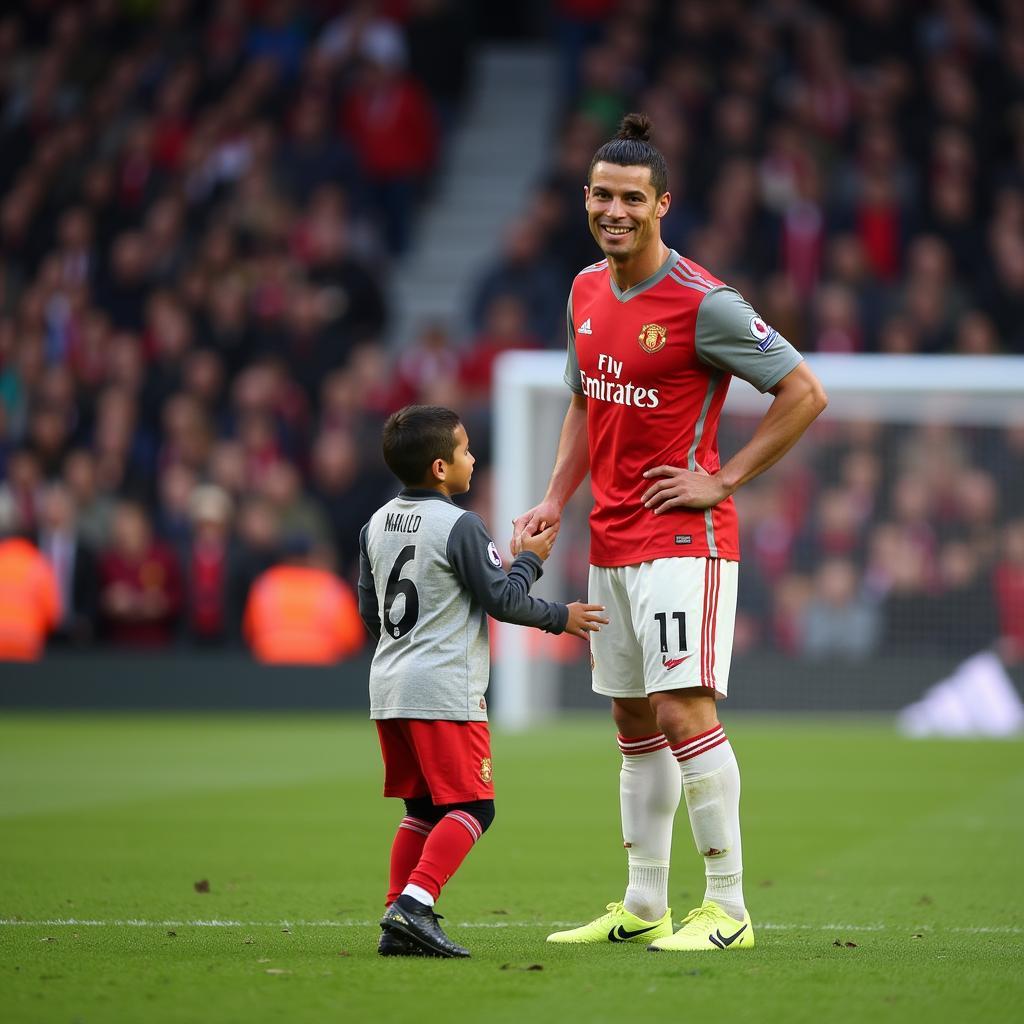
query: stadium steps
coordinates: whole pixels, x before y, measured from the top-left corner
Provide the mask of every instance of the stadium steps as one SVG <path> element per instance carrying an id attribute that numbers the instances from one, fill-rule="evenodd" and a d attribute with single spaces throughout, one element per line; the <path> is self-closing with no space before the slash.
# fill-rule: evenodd
<path id="1" fill-rule="evenodd" d="M 422 211 L 412 246 L 395 273 L 392 296 L 396 314 L 392 337 L 399 346 L 411 342 L 424 322 L 439 319 L 450 325 L 457 337 L 464 332 L 470 294 L 477 278 L 496 255 L 505 226 L 522 210 L 531 189 L 547 166 L 550 152 L 550 133 L 557 106 L 557 64 L 555 54 L 544 47 L 486 46 L 476 57 L 470 103 L 450 142 L 435 196 Z"/>

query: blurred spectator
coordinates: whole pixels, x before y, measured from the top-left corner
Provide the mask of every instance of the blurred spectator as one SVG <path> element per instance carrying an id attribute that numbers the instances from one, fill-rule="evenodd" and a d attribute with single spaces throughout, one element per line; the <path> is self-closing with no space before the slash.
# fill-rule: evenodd
<path id="1" fill-rule="evenodd" d="M 1024 354 L 1024 260 L 1024 238 L 1015 232 L 1011 233 L 1000 230 L 994 233 L 992 248 L 995 274 L 988 283 L 987 307 L 991 310 L 1005 345 L 1011 351 Z"/>
<path id="2" fill-rule="evenodd" d="M 1006 511 L 1010 518 L 1024 517 L 1024 423 L 1009 425 L 1005 431 L 982 449 L 991 471 L 999 476 L 1003 489 L 1003 494 Z"/>
<path id="3" fill-rule="evenodd" d="M 534 349 L 540 347 L 539 339 L 531 331 L 527 309 L 522 299 L 510 294 L 498 294 L 484 311 L 482 327 L 465 354 L 460 371 L 460 379 L 470 403 L 489 403 L 494 363 L 500 353 L 518 349 Z"/>
<path id="4" fill-rule="evenodd" d="M 187 311 L 174 295 L 161 291 L 151 295 L 146 304 L 143 346 L 147 361 L 146 374 L 143 389 L 143 414 L 148 422 L 154 423 L 163 410 L 164 404 L 181 386 L 182 363 L 193 342 L 192 326 Z"/>
<path id="5" fill-rule="evenodd" d="M 278 521 L 270 503 L 260 497 L 247 497 L 238 508 L 236 536 L 238 548 L 238 570 L 233 579 L 229 606 L 238 612 L 238 617 L 233 624 L 241 635 L 242 616 L 252 584 L 256 578 L 275 564 L 279 556 L 281 534 Z"/>
<path id="6" fill-rule="evenodd" d="M 101 492 L 98 485 L 95 460 L 87 449 L 76 449 L 69 453 L 63 466 L 63 477 L 76 510 L 78 532 L 84 543 L 96 552 L 105 547 L 109 536 L 114 504 L 113 499 L 107 494 Z"/>
<path id="7" fill-rule="evenodd" d="M 53 482 L 44 491 L 36 540 L 37 547 L 49 563 L 58 587 L 61 613 L 55 629 L 54 639 L 76 645 L 87 644 L 95 639 L 99 582 L 96 552 L 81 536 L 77 527 L 75 505 L 69 488 L 61 482 Z"/>
<path id="8" fill-rule="evenodd" d="M 482 274 L 475 287 L 471 304 L 471 320 L 474 331 L 482 331 L 487 315 L 497 298 L 508 296 L 518 299 L 527 312 L 529 332 L 546 345 L 558 348 L 565 345 L 565 287 L 555 268 L 545 256 L 542 249 L 543 237 L 539 223 L 525 218 L 509 227 L 497 262 Z"/>
<path id="9" fill-rule="evenodd" d="M 957 325 L 955 345 L 955 352 L 962 355 L 983 356 L 1000 354 L 1000 340 L 995 325 L 987 315 L 977 310 L 969 310 L 960 319 Z"/>
<path id="10" fill-rule="evenodd" d="M 33 452 L 27 449 L 19 449 L 10 453 L 7 459 L 6 479 L 0 480 L 0 507 L 11 509 L 13 529 L 31 533 L 36 527 L 42 498 L 43 480 L 41 467 L 38 459 Z"/>
<path id="11" fill-rule="evenodd" d="M 192 496 L 199 482 L 195 471 L 183 462 L 173 462 L 165 466 L 159 478 L 158 491 L 158 507 L 156 519 L 156 531 L 163 539 L 176 548 L 183 547 L 192 534 Z"/>
<path id="12" fill-rule="evenodd" d="M 375 442 L 384 421 L 390 413 L 410 402 L 415 394 L 410 385 L 394 375 L 391 355 L 383 345 L 376 343 L 366 343 L 353 350 L 347 368 L 348 385 L 353 389 L 353 397 L 357 398 L 358 418 L 367 429 L 376 420 L 376 429 L 370 430 Z"/>
<path id="13" fill-rule="evenodd" d="M 386 323 L 387 309 L 383 294 L 366 266 L 352 252 L 349 230 L 345 224 L 346 210 L 343 198 L 333 189 L 321 191 L 311 204 L 309 219 L 300 226 L 293 237 L 293 246 L 309 270 L 309 284 L 294 286 L 285 316 L 284 332 L 271 343 L 287 360 L 293 374 L 311 398 L 315 396 L 326 372 L 344 365 L 353 347 L 379 336 Z"/>
<path id="14" fill-rule="evenodd" d="M 774 599 L 770 627 L 776 649 L 786 654 L 796 656 L 801 652 L 803 645 L 802 631 L 807 608 L 812 598 L 814 586 L 812 580 L 805 575 L 787 574 L 777 581 L 773 589 Z"/>
<path id="15" fill-rule="evenodd" d="M 998 630 L 994 592 L 987 561 L 976 547 L 964 541 L 950 541 L 941 548 L 938 559 L 939 589 L 922 618 L 922 627 L 933 637 L 934 649 L 961 657 L 967 657 L 990 645 L 995 638 Z"/>
<path id="16" fill-rule="evenodd" d="M 851 234 L 840 234 L 832 238 L 829 244 L 827 259 L 828 282 L 842 286 L 856 305 L 856 321 L 860 327 L 867 351 L 876 349 L 878 332 L 886 302 L 886 290 L 870 271 L 863 246 L 858 238 Z"/>
<path id="17" fill-rule="evenodd" d="M 286 540 L 287 561 L 264 572 L 253 584 L 245 610 L 244 631 L 255 657 L 263 663 L 323 665 L 332 664 L 352 654 L 362 646 L 364 633 L 353 590 L 327 570 L 316 565 L 310 560 L 311 546 L 307 538 L 296 536 Z"/>
<path id="18" fill-rule="evenodd" d="M 149 518 L 143 507 L 135 503 L 123 501 L 115 509 L 112 525 L 110 544 L 100 555 L 99 568 L 100 585 L 99 600 L 103 633 L 109 643 L 122 647 L 164 647 L 170 645 L 182 602 L 181 569 L 172 550 L 154 538 Z"/>
<path id="19" fill-rule="evenodd" d="M 908 252 L 908 274 L 898 301 L 899 310 L 908 318 L 919 339 L 919 349 L 926 352 L 937 352 L 952 347 L 955 323 L 965 310 L 965 297 L 954 279 L 951 255 L 948 247 L 938 237 L 921 235 L 913 242 Z"/>
<path id="20" fill-rule="evenodd" d="M 433 404 L 453 408 L 461 407 L 461 394 L 457 393 L 461 354 L 455 346 L 447 329 L 443 324 L 434 322 L 424 325 L 414 342 L 400 354 L 397 366 L 398 375 L 405 388 L 423 404 Z"/>
<path id="21" fill-rule="evenodd" d="M 423 84 L 432 97 L 442 133 L 447 136 L 454 126 L 469 81 L 471 28 L 462 5 L 455 0 L 410 0 L 408 17 L 404 26 L 408 52 L 410 73 Z"/>
<path id="22" fill-rule="evenodd" d="M 225 374 L 223 361 L 217 353 L 209 349 L 195 348 L 188 353 L 182 365 L 182 385 L 184 394 L 194 400 L 196 409 L 209 424 L 215 426 L 223 426 L 223 411 L 225 387 Z"/>
<path id="23" fill-rule="evenodd" d="M 358 536 L 362 527 L 376 510 L 394 494 L 393 477 L 380 465 L 362 465 L 356 441 L 351 433 L 339 429 L 322 432 L 316 440 L 312 453 L 311 472 L 312 493 L 325 512 L 330 523 L 333 546 L 337 556 L 339 571 L 344 578 L 354 580 L 358 574 Z"/>
<path id="24" fill-rule="evenodd" d="M 823 562 L 815 575 L 813 593 L 803 612 L 800 636 L 803 654 L 812 658 L 836 657 L 853 660 L 863 659 L 873 653 L 878 640 L 880 623 L 877 606 L 862 590 L 855 564 L 847 559 L 831 558 Z"/>
<path id="25" fill-rule="evenodd" d="M 869 576 L 874 588 L 882 597 L 882 615 L 884 623 L 882 647 L 886 653 L 921 654 L 933 648 L 931 632 L 927 625 L 930 607 L 929 595 L 933 579 L 926 549 L 919 544 L 906 528 L 893 524 L 886 524 L 877 530 L 872 539 L 872 560 L 869 564 Z"/>
<path id="26" fill-rule="evenodd" d="M 626 113 L 625 98 L 629 69 L 612 46 L 605 43 L 592 47 L 585 53 L 581 62 L 581 82 L 580 93 L 577 101 L 578 109 L 595 124 L 605 138 L 613 135 L 622 116 Z"/>
<path id="27" fill-rule="evenodd" d="M 143 235 L 138 232 L 126 232 L 116 238 L 112 246 L 109 269 L 99 288 L 98 298 L 103 308 L 110 316 L 115 327 L 136 331 L 141 331 L 148 284 L 149 260 Z"/>
<path id="28" fill-rule="evenodd" d="M 955 525 L 952 530 L 969 544 L 985 570 L 989 570 L 997 558 L 1000 544 L 1000 498 L 998 485 L 992 475 L 982 469 L 971 469 L 960 476 L 955 486 L 954 496 L 956 507 L 950 513 Z"/>
<path id="29" fill-rule="evenodd" d="M 854 292 L 840 284 L 825 284 L 817 292 L 815 315 L 816 324 L 813 334 L 813 349 L 820 352 L 853 353 L 865 350 L 865 332 L 856 303 Z"/>
<path id="30" fill-rule="evenodd" d="M 854 495 L 844 488 L 836 487 L 824 491 L 818 499 L 809 521 L 797 542 L 795 560 L 802 569 L 811 569 L 822 558 L 862 560 L 864 541 L 862 512 Z"/>
<path id="31" fill-rule="evenodd" d="M 1003 651 L 1008 661 L 1015 664 L 1024 658 L 1024 519 L 1017 519 L 1008 524 L 1005 530 L 1003 552 L 995 571 L 995 589 L 998 608 L 998 618 Z"/>
<path id="32" fill-rule="evenodd" d="M 852 510 L 854 520 L 862 530 L 874 520 L 878 512 L 881 500 L 881 489 L 884 469 L 881 456 L 867 445 L 854 447 L 838 459 L 840 478 L 845 500 Z"/>
<path id="33" fill-rule="evenodd" d="M 495 362 L 500 354 L 508 351 L 540 348 L 539 339 L 530 331 L 526 307 L 520 299 L 512 295 L 498 294 L 484 313 L 483 327 L 464 353 L 459 375 L 462 397 L 461 414 L 473 441 L 474 451 L 485 464 L 491 461 L 491 417 L 490 400 Z"/>
<path id="34" fill-rule="evenodd" d="M 291 0 L 269 0 L 262 8 L 262 16 L 258 23 L 249 31 L 245 46 L 248 56 L 258 59 L 272 60 L 283 78 L 290 79 L 297 74 L 305 44 L 305 36 Z"/>
<path id="35" fill-rule="evenodd" d="M 61 613 L 60 596 L 56 579 L 49 564 L 32 543 L 21 537 L 2 534 L 9 532 L 5 528 L 0 534 L 0 661 L 35 661 L 42 655 L 47 634 L 57 626 Z"/>
<path id="36" fill-rule="evenodd" d="M 232 505 L 229 494 L 216 485 L 207 484 L 196 487 L 189 496 L 191 535 L 181 549 L 180 560 L 183 570 L 185 597 L 183 623 L 187 637 L 197 643 L 206 646 L 223 644 L 229 639 L 233 626 L 240 620 L 240 611 L 232 610 L 231 601 L 237 592 L 238 558 L 231 536 Z"/>
<path id="37" fill-rule="evenodd" d="M 357 0 L 350 8 L 327 23 L 317 43 L 317 51 L 329 60 L 333 65 L 343 67 L 362 60 L 378 59 L 402 65 L 406 58 L 406 47 L 399 25 L 380 11 L 381 4 L 374 0 Z"/>
<path id="38" fill-rule="evenodd" d="M 412 214 L 418 190 L 434 165 L 438 141 L 436 121 L 425 92 L 415 79 L 404 73 L 397 60 L 376 55 L 364 60 L 359 68 L 354 86 L 344 99 L 341 114 L 342 127 L 355 148 L 372 197 L 382 216 L 386 238 L 393 253 L 400 254 L 408 247 Z"/>
<path id="39" fill-rule="evenodd" d="M 215 287 L 210 289 L 202 315 L 201 337 L 203 344 L 215 352 L 224 364 L 228 378 L 233 378 L 242 368 L 249 353 L 247 349 L 249 324 L 245 283 L 240 275 L 228 273 L 219 278 Z M 229 245 L 229 233 L 219 232 L 211 237 L 219 244 Z"/>
<path id="40" fill-rule="evenodd" d="M 140 422 L 143 409 L 136 396 L 125 388 L 110 386 L 103 391 L 97 399 L 93 432 L 93 451 L 96 457 L 96 475 L 101 489 L 114 493 L 121 489 L 131 489 L 139 493 L 145 493 L 150 482 L 155 458 L 155 440 L 151 428 Z"/>
<path id="41" fill-rule="evenodd" d="M 311 497 L 304 492 L 300 475 L 295 466 L 284 460 L 278 460 L 268 466 L 262 478 L 260 493 L 270 503 L 282 534 L 288 536 L 301 536 L 307 538 L 311 544 L 319 548 L 329 547 L 331 540 L 330 529 L 322 507 Z"/>
<path id="42" fill-rule="evenodd" d="M 786 508 L 786 498 L 780 480 L 768 479 L 747 491 L 741 508 L 749 510 L 741 521 L 745 523 L 744 529 L 747 535 L 744 539 L 743 546 L 748 558 L 756 563 L 758 572 L 769 584 L 775 582 L 789 568 L 797 538 L 797 531 Z"/>
<path id="43" fill-rule="evenodd" d="M 329 110 L 325 98 L 308 92 L 300 97 L 291 114 L 289 135 L 279 152 L 276 174 L 294 200 L 300 202 L 323 184 L 341 185 L 351 192 L 361 184 L 354 152 L 334 133 Z"/>
<path id="44" fill-rule="evenodd" d="M 921 585 L 927 588 L 934 577 L 934 563 L 938 543 L 937 516 L 933 489 L 922 474 L 908 475 L 899 477 L 892 485 L 891 508 L 894 528 L 898 531 L 901 549 L 915 555 L 915 564 L 922 574 Z"/>

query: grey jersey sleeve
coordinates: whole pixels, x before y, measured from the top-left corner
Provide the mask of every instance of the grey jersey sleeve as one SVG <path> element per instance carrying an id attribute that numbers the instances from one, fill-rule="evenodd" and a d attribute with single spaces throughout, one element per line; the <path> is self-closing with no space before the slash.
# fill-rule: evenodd
<path id="1" fill-rule="evenodd" d="M 454 525 L 448 538 L 447 555 L 450 563 L 463 583 L 488 614 L 499 620 L 539 628 L 551 633 L 563 633 L 568 617 L 568 609 L 565 604 L 547 601 L 529 596 L 529 589 L 542 573 L 542 562 L 529 551 L 516 557 L 507 574 L 502 567 L 500 556 L 481 519 L 475 513 L 465 513 Z"/>
<path id="2" fill-rule="evenodd" d="M 567 304 L 567 355 L 564 376 L 565 382 L 574 393 L 580 395 L 584 394 L 581 380 L 578 359 L 575 344 L 575 331 L 573 319 L 572 295 L 571 290 Z"/>
<path id="3" fill-rule="evenodd" d="M 783 336 L 766 324 L 736 290 L 728 287 L 718 287 L 708 292 L 701 302 L 696 320 L 695 341 L 697 355 L 701 360 L 747 381 L 764 394 L 802 361 L 802 356 Z"/>
<path id="4" fill-rule="evenodd" d="M 380 640 L 381 624 L 377 596 L 367 547 L 368 523 L 362 529 L 359 536 L 359 557 L 358 604 L 359 612 L 367 630 L 375 639 Z"/>

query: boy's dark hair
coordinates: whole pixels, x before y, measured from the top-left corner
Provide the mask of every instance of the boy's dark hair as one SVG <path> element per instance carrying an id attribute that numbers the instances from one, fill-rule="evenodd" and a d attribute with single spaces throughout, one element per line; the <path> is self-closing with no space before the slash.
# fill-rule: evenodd
<path id="1" fill-rule="evenodd" d="M 445 407 L 409 405 L 390 415 L 384 427 L 382 442 L 384 460 L 393 473 L 408 487 L 425 483 L 432 462 L 439 458 L 450 464 L 453 460 L 456 445 L 454 432 L 461 422 L 460 416 Z"/>
<path id="2" fill-rule="evenodd" d="M 668 173 L 666 161 L 661 152 L 650 143 L 652 124 L 648 116 L 642 113 L 629 113 L 623 117 L 616 135 L 597 150 L 588 169 L 588 184 L 592 177 L 594 167 L 599 161 L 624 166 L 645 166 L 649 168 L 651 183 L 658 198 L 668 190 Z"/>

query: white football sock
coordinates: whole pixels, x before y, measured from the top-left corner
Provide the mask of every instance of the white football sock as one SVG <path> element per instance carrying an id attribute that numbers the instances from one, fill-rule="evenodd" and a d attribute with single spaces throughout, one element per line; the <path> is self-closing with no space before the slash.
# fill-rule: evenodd
<path id="1" fill-rule="evenodd" d="M 671 749 L 679 764 L 683 790 L 695 843 L 705 860 L 706 886 L 705 899 L 714 901 L 730 916 L 742 921 L 745 911 L 742 883 L 742 852 L 739 816 L 740 780 L 738 765 L 721 724 L 690 739 Z"/>
<path id="2" fill-rule="evenodd" d="M 628 883 L 624 899 L 625 909 L 646 921 L 658 921 L 666 913 L 673 820 L 681 795 L 681 777 L 665 737 L 659 733 L 651 736 L 636 738 L 617 737 L 623 760 L 620 776 L 620 806 L 623 838 L 628 854 Z"/>
<path id="3" fill-rule="evenodd" d="M 431 908 L 435 905 L 435 900 L 431 894 L 421 887 L 414 884 L 407 884 L 402 891 L 402 895 L 407 895 Z"/>

